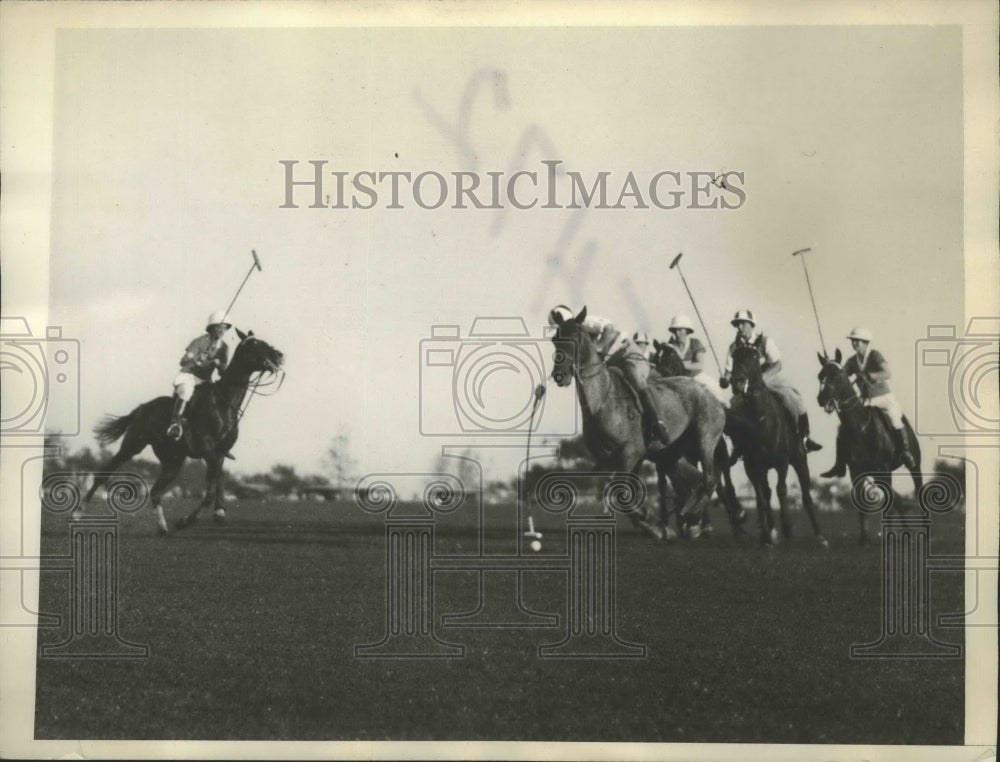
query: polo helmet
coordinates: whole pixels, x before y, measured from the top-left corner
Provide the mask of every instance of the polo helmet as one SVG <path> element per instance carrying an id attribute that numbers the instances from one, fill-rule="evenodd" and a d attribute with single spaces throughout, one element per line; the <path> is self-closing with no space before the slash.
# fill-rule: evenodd
<path id="1" fill-rule="evenodd" d="M 669 331 L 674 331 L 683 329 L 693 333 L 695 329 L 691 320 L 690 317 L 685 314 L 679 314 L 674 316 L 669 326 Z"/>
<path id="2" fill-rule="evenodd" d="M 227 320 L 227 312 L 220 310 L 218 310 L 211 313 L 206 321 L 206 331 L 214 325 L 220 324 L 225 325 L 227 329 L 231 327 L 232 324 Z"/>
<path id="3" fill-rule="evenodd" d="M 872 340 L 872 333 L 868 328 L 859 326 L 853 328 L 847 337 L 850 340 L 859 340 L 870 343 Z"/>
<path id="4" fill-rule="evenodd" d="M 554 327 L 574 317 L 573 311 L 567 305 L 558 305 L 551 309 L 549 315 L 549 325 Z"/>

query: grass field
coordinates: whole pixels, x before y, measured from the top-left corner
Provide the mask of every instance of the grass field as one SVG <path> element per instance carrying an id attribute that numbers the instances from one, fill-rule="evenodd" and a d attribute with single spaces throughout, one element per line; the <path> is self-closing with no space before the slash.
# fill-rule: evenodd
<path id="1" fill-rule="evenodd" d="M 749 512 L 750 537 L 737 541 L 720 522 L 712 539 L 657 544 L 618 519 L 618 635 L 647 647 L 647 658 L 624 660 L 540 660 L 537 646 L 562 640 L 563 629 L 477 629 L 437 626 L 441 640 L 467 645 L 464 659 L 354 659 L 354 646 L 379 640 L 385 629 L 385 532 L 381 516 L 364 515 L 353 503 L 244 502 L 231 508 L 228 525 L 216 526 L 209 516 L 185 532 L 158 538 L 150 511 L 122 519 L 120 527 L 119 635 L 150 647 L 149 659 L 38 659 L 35 733 L 38 739 L 162 739 L 401 740 L 446 739 L 883 744 L 953 744 L 963 742 L 964 660 L 851 660 L 849 645 L 877 639 L 881 620 L 881 547 L 857 545 L 857 519 L 851 511 L 824 511 L 820 517 L 832 547 L 824 553 L 811 538 L 804 514 L 794 513 L 796 536 L 767 551 L 754 538 L 756 514 Z M 435 611 L 439 616 L 476 607 L 476 575 L 461 571 L 435 572 Z M 67 636 L 69 574 L 51 569 L 42 573 L 41 611 L 63 614 L 63 625 L 39 630 L 39 644 L 62 642 Z M 524 604 L 537 611 L 565 613 L 565 576 L 558 572 L 525 572 Z M 461 509 L 437 533 L 436 552 L 468 554 L 476 544 L 475 511 Z M 934 614 L 963 611 L 962 574 L 942 571 L 930 576 Z M 514 551 L 517 543 L 512 507 L 488 508 L 486 540 L 492 552 Z M 956 511 L 933 519 L 932 553 L 962 553 L 964 515 Z M 46 515 L 43 520 L 42 553 L 67 553 L 69 533 L 65 519 Z M 542 554 L 565 552 L 564 525 L 558 516 L 537 518 L 546 538 Z M 939 641 L 962 643 L 961 629 L 934 629 Z M 174 519 L 191 506 L 183 501 L 165 507 Z"/>

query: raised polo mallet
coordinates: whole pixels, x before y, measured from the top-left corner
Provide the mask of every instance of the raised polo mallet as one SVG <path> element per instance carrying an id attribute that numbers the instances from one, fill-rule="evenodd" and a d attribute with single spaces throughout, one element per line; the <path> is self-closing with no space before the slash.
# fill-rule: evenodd
<path id="1" fill-rule="evenodd" d="M 670 264 L 669 269 L 676 269 L 678 272 L 703 330 L 704 335 L 709 345 L 720 376 L 722 375 L 722 368 L 711 341 L 709 334 L 695 302 L 695 301 L 680 267 L 680 261 L 684 252 L 679 252 Z"/>
<path id="2" fill-rule="evenodd" d="M 231 309 L 246 283 L 255 270 L 262 271 L 262 267 L 258 256 L 254 249 L 251 251 L 253 262 L 248 272 L 226 310 L 224 315 L 223 320 L 227 317 Z"/>
<path id="3" fill-rule="evenodd" d="M 811 251 L 811 248 L 803 248 L 792 253 L 793 257 L 800 257 L 803 265 L 806 280 L 812 306 L 823 351 L 824 357 L 829 357 L 826 349 L 821 328 L 820 323 L 807 268 L 805 254 Z"/>

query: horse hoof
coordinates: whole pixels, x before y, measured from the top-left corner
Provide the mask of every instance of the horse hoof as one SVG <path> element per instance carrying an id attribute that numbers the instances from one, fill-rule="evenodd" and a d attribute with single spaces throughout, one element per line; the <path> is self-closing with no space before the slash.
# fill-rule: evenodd
<path id="1" fill-rule="evenodd" d="M 770 541 L 773 545 L 778 542 L 780 538 L 777 529 L 772 529 L 770 532 Z"/>
<path id="2" fill-rule="evenodd" d="M 687 527 L 687 532 L 689 539 L 696 539 L 702 536 L 702 526 L 695 524 Z"/>
<path id="3" fill-rule="evenodd" d="M 707 525 L 702 525 L 701 529 L 702 537 L 706 539 L 714 534 L 714 527 L 710 524 L 705 524 Z"/>
<path id="4" fill-rule="evenodd" d="M 819 534 L 818 539 L 820 546 L 825 550 L 829 550 L 830 545 L 827 539 L 823 536 Z"/>
<path id="5" fill-rule="evenodd" d="M 225 511 L 221 509 L 214 511 L 213 517 L 215 524 L 224 524 L 227 522 L 226 515 Z"/>
<path id="6" fill-rule="evenodd" d="M 175 530 L 182 530 L 186 528 L 195 523 L 197 519 L 195 517 L 187 516 L 179 519 L 175 524 Z"/>
<path id="7" fill-rule="evenodd" d="M 675 541 L 678 535 L 675 530 L 670 527 L 663 527 L 663 535 L 662 539 L 665 541 Z"/>
<path id="8" fill-rule="evenodd" d="M 169 534 L 169 530 L 168 526 L 165 521 L 160 521 L 157 525 L 157 530 L 159 535 L 164 536 Z"/>

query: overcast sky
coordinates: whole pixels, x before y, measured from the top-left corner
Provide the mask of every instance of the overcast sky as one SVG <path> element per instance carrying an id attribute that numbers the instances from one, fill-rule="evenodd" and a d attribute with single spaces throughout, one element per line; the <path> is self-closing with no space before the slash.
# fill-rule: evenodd
<path id="1" fill-rule="evenodd" d="M 962 46 L 958 27 L 866 27 L 219 30 L 65 30 L 56 39 L 50 321 L 81 342 L 81 433 L 70 445 L 93 444 L 88 430 L 106 413 L 124 414 L 145 400 L 170 391 L 179 356 L 212 310 L 225 308 L 258 251 L 265 269 L 251 278 L 233 312 L 234 319 L 286 353 L 288 377 L 277 396 L 254 400 L 244 420 L 233 469 L 250 473 L 284 461 L 307 473 L 323 469 L 323 453 L 338 431 L 348 432 L 359 471 L 426 471 L 443 445 L 506 444 L 521 453 L 525 437 L 468 437 L 452 399 L 456 370 L 427 360 L 433 325 L 459 325 L 464 338 L 476 316 L 518 316 L 541 342 L 547 308 L 561 302 L 664 337 L 674 312 L 694 313 L 671 261 L 676 252 L 720 358 L 733 334 L 728 322 L 735 310 L 750 307 L 784 353 L 786 373 L 808 400 L 817 437 L 829 447 L 812 461 L 824 469 L 832 455 L 834 422 L 815 406 L 818 337 L 801 263 L 790 253 L 811 246 L 808 264 L 827 347 L 849 349 L 843 337 L 854 324 L 869 325 L 895 373 L 892 384 L 906 411 L 914 413 L 918 342 L 931 324 L 963 324 Z M 643 188 L 659 172 L 740 172 L 745 202 L 737 209 L 629 209 L 485 209 L 421 208 L 406 189 L 402 209 L 390 209 L 384 184 L 374 209 L 312 209 L 309 188 L 295 189 L 296 209 L 283 208 L 285 161 L 297 161 L 298 180 L 310 177 L 310 160 L 325 160 L 326 181 L 334 194 L 333 171 L 420 172 L 486 172 L 545 171 L 541 160 L 558 160 L 590 182 L 605 170 L 613 204 L 629 171 Z M 522 410 L 535 380 L 509 363 L 483 379 L 484 410 L 495 418 Z M 541 432 L 558 433 L 573 427 L 574 392 L 550 384 Z M 483 459 L 500 476 L 513 456 L 493 454 Z M 550 369 L 551 346 L 532 353 Z"/>

